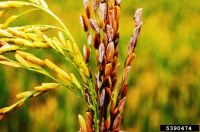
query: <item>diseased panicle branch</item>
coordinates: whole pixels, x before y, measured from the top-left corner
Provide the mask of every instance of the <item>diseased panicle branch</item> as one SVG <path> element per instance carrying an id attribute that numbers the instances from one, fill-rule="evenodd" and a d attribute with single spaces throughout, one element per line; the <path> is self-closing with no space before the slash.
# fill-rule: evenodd
<path id="1" fill-rule="evenodd" d="M 91 34 L 93 34 L 93 46 L 96 50 L 96 54 L 98 70 L 96 72 L 95 76 L 96 80 L 95 82 L 96 102 L 91 97 L 89 102 L 97 103 L 95 105 L 98 110 L 97 111 L 88 109 L 87 114 L 91 118 L 87 118 L 86 124 L 88 132 L 97 131 L 103 132 L 104 131 L 119 131 L 120 129 L 121 115 L 125 101 L 128 88 L 128 84 L 126 82 L 128 73 L 129 73 L 132 63 L 135 57 L 135 53 L 134 53 L 137 41 L 138 36 L 141 28 L 142 23 L 141 21 L 142 9 L 137 10 L 134 17 L 135 21 L 135 30 L 130 42 L 127 58 L 125 62 L 123 74 L 121 82 L 118 87 L 118 70 L 120 65 L 117 60 L 118 60 L 118 54 L 119 34 L 118 30 L 119 26 L 119 17 L 121 1 L 119 0 L 101 0 L 103 1 L 96 0 L 92 0 L 92 8 L 89 6 L 91 5 L 89 0 L 84 0 L 84 3 L 86 15 L 82 15 L 80 18 L 82 26 L 86 34 L 88 41 L 88 46 L 84 46 L 84 51 L 86 51 L 86 47 L 91 47 Z M 84 55 L 88 63 L 89 49 Z M 84 132 L 83 127 L 83 121 L 79 121 L 81 126 L 80 131 Z M 89 90 L 89 94 L 93 92 Z M 92 97 L 92 95 L 89 96 Z"/>

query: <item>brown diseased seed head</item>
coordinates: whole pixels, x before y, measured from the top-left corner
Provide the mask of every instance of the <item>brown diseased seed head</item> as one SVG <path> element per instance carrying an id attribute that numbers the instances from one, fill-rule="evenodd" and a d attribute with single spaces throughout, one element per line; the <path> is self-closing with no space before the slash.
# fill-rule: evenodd
<path id="1" fill-rule="evenodd" d="M 95 31 L 94 38 L 94 48 L 97 49 L 98 49 L 101 41 L 100 40 L 100 34 L 99 34 L 96 32 Z"/>
<path id="2" fill-rule="evenodd" d="M 131 64 L 133 61 L 135 57 L 135 53 L 133 53 L 129 56 L 128 57 L 126 61 L 126 66 L 131 66 Z"/>
<path id="3" fill-rule="evenodd" d="M 98 33 L 100 32 L 100 29 L 98 24 L 96 20 L 94 19 L 89 19 L 90 25 L 92 29 Z"/>
<path id="4" fill-rule="evenodd" d="M 104 103 L 105 97 L 105 89 L 102 89 L 102 91 L 100 97 L 100 107 L 102 107 Z"/>
<path id="5" fill-rule="evenodd" d="M 110 63 L 106 64 L 105 71 L 105 73 L 104 73 L 106 77 L 111 74 L 112 70 L 112 65 L 113 64 Z"/>
<path id="6" fill-rule="evenodd" d="M 101 64 L 104 58 L 105 52 L 105 47 L 103 43 L 101 43 L 99 47 L 99 61 Z"/>
<path id="7" fill-rule="evenodd" d="M 114 132 L 115 129 L 119 129 L 121 121 L 121 116 L 122 115 L 118 114 L 115 119 L 113 123 L 112 129 Z"/>
<path id="8" fill-rule="evenodd" d="M 113 26 L 107 25 L 106 28 L 108 38 L 109 42 L 112 42 L 114 35 L 114 31 L 112 27 Z"/>
<path id="9" fill-rule="evenodd" d="M 122 78 L 122 82 L 123 84 L 126 80 L 131 67 L 129 66 L 125 68 L 123 72 Z"/>
<path id="10" fill-rule="evenodd" d="M 112 81 L 110 77 L 111 76 L 107 76 L 104 80 L 101 87 L 102 89 L 106 87 L 112 87 Z"/>
<path id="11" fill-rule="evenodd" d="M 140 24 L 143 11 L 143 10 L 144 9 L 140 8 L 138 9 L 137 9 L 134 15 L 135 23 L 136 27 Z"/>
<path id="12" fill-rule="evenodd" d="M 108 44 L 106 51 L 106 58 L 108 62 L 111 62 L 113 58 L 114 52 L 114 43 L 112 42 Z"/>
<path id="13" fill-rule="evenodd" d="M 129 85 L 125 84 L 122 86 L 121 96 L 123 99 L 126 95 L 128 90 L 128 86 Z"/>
<path id="14" fill-rule="evenodd" d="M 118 110 L 120 113 L 123 109 L 125 102 L 126 97 L 122 98 L 124 99 L 121 99 L 118 105 Z"/>
<path id="15" fill-rule="evenodd" d="M 80 19 L 82 27 L 83 28 L 86 33 L 89 29 L 88 19 L 84 16 L 80 16 Z"/>
<path id="16" fill-rule="evenodd" d="M 100 16 L 103 21 L 106 19 L 107 11 L 107 6 L 105 2 L 101 3 L 100 2 L 99 8 L 99 12 Z"/>
<path id="17" fill-rule="evenodd" d="M 85 45 L 83 47 L 83 51 L 85 62 L 88 63 L 89 61 L 90 56 L 90 52 L 89 48 Z"/>

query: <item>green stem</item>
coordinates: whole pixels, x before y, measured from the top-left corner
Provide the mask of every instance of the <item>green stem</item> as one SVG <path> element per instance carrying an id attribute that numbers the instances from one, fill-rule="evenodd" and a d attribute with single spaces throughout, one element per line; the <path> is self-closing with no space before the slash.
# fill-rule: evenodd
<path id="1" fill-rule="evenodd" d="M 94 121 L 95 132 L 99 132 L 99 111 L 98 104 L 96 98 L 97 97 L 96 94 L 95 90 L 93 86 L 92 80 L 90 78 L 89 80 L 89 89 L 92 102 L 93 106 L 94 116 L 93 122 Z"/>

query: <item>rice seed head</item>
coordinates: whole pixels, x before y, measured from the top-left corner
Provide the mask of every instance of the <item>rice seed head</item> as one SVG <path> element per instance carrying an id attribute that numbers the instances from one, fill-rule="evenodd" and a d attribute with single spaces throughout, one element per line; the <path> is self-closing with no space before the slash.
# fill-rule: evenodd
<path id="1" fill-rule="evenodd" d="M 29 53 L 28 53 L 21 51 L 17 51 L 15 52 L 24 58 L 28 61 L 36 65 L 43 66 L 44 65 L 44 61 L 40 59 Z"/>
<path id="2" fill-rule="evenodd" d="M 41 91 L 45 91 L 55 89 L 59 87 L 60 85 L 56 83 L 42 83 L 42 85 L 40 86 L 34 87 L 34 90 Z"/>
<path id="3" fill-rule="evenodd" d="M 102 63 L 104 58 L 105 52 L 105 47 L 103 43 L 101 43 L 99 47 L 99 62 Z"/>
<path id="4" fill-rule="evenodd" d="M 42 83 L 42 87 L 43 87 L 47 89 L 54 89 L 59 87 L 61 85 L 57 83 Z"/>
<path id="5" fill-rule="evenodd" d="M 20 99 L 30 97 L 33 93 L 33 91 L 25 91 L 27 92 L 23 92 L 16 95 L 17 98 Z"/>
<path id="6" fill-rule="evenodd" d="M 103 2 L 100 2 L 99 9 L 99 13 L 102 20 L 103 22 L 106 18 L 107 14 L 107 6 L 105 2 L 101 3 Z"/>
<path id="7" fill-rule="evenodd" d="M 128 89 L 128 85 L 126 84 L 125 83 L 122 87 L 121 93 L 121 97 L 124 98 L 126 96 Z"/>
<path id="8" fill-rule="evenodd" d="M 5 45 L 1 47 L 0 50 L 0 54 L 3 54 L 9 52 L 15 51 L 19 49 L 20 49 L 20 47 L 15 45 Z"/>
<path id="9" fill-rule="evenodd" d="M 47 43 L 45 43 L 41 41 L 34 41 L 32 44 L 33 47 L 42 48 L 50 48 L 50 45 Z"/>
<path id="10" fill-rule="evenodd" d="M 88 18 L 87 20 L 86 16 L 80 16 L 80 20 L 82 27 L 86 33 L 87 31 L 88 33 L 89 27 Z"/>
<path id="11" fill-rule="evenodd" d="M 17 45 L 23 45 L 29 47 L 34 47 L 33 43 L 31 41 L 21 38 L 15 38 L 17 39 L 8 40 L 12 42 L 13 42 Z"/>
<path id="12" fill-rule="evenodd" d="M 87 36 L 87 41 L 88 45 L 91 45 L 92 43 L 92 37 L 91 33 L 88 33 Z"/>
<path id="13" fill-rule="evenodd" d="M 83 47 L 83 53 L 85 62 L 88 63 L 89 62 L 90 54 L 90 50 L 85 44 Z"/>
<path id="14" fill-rule="evenodd" d="M 102 107 L 104 103 L 105 99 L 105 89 L 102 89 L 100 97 L 100 101 L 99 104 L 100 102 L 100 107 Z"/>
<path id="15" fill-rule="evenodd" d="M 98 24 L 96 20 L 94 19 L 89 19 L 89 22 L 92 29 L 98 33 L 100 32 L 100 29 Z"/>
<path id="16" fill-rule="evenodd" d="M 132 66 L 129 66 L 125 68 L 123 72 L 122 78 L 122 82 L 123 84 L 126 80 L 131 67 Z"/>
<path id="17" fill-rule="evenodd" d="M 56 50 L 57 50 L 57 48 L 53 42 L 53 40 L 45 35 L 44 33 L 42 36 L 42 37 L 50 46 L 51 47 Z"/>
<path id="18" fill-rule="evenodd" d="M 112 81 L 110 77 L 111 76 L 107 76 L 107 78 L 106 76 L 102 84 L 101 88 L 109 87 L 110 89 L 112 86 Z"/>
<path id="19" fill-rule="evenodd" d="M 83 117 L 79 114 L 78 116 L 80 127 L 80 132 L 87 132 L 87 129 L 85 121 Z"/>
<path id="20" fill-rule="evenodd" d="M 13 35 L 7 31 L 2 29 L 0 29 L 0 36 L 3 37 L 10 37 L 8 38 L 13 37 Z"/>
<path id="21" fill-rule="evenodd" d="M 31 67 L 30 63 L 27 62 L 23 57 L 16 53 L 15 55 L 15 59 L 22 65 L 25 67 L 30 68 Z"/>
<path id="22" fill-rule="evenodd" d="M 1 61 L 0 59 L 0 64 L 2 64 L 8 66 L 19 68 L 22 66 L 20 64 L 16 62 L 6 61 Z"/>
<path id="23" fill-rule="evenodd" d="M 135 25 L 136 27 L 140 24 L 142 16 L 143 10 L 144 9 L 140 8 L 138 9 L 137 9 L 134 15 Z"/>
<path id="24" fill-rule="evenodd" d="M 16 1 L 2 1 L 4 2 L 0 2 L 0 9 L 13 8 L 17 8 L 22 7 L 26 5 L 28 5 L 24 2 Z"/>
<path id="25" fill-rule="evenodd" d="M 26 33 L 27 38 L 34 41 L 43 41 L 42 37 L 39 37 L 37 34 L 33 33 Z"/>
<path id="26" fill-rule="evenodd" d="M 110 63 L 106 64 L 105 69 L 105 73 L 104 73 L 106 77 L 111 74 L 112 70 L 112 65 L 113 64 Z"/>
<path id="27" fill-rule="evenodd" d="M 53 71 L 57 73 L 64 78 L 70 82 L 71 80 L 70 74 L 69 76 L 66 72 L 65 72 L 52 62 L 50 60 L 46 59 L 45 58 L 44 63 L 45 65 Z"/>
<path id="28" fill-rule="evenodd" d="M 115 131 L 117 129 L 119 129 L 121 121 L 121 116 L 122 115 L 118 114 L 115 119 L 113 123 L 112 130 Z"/>
<path id="29" fill-rule="evenodd" d="M 86 112 L 86 120 L 87 132 L 92 132 L 92 128 L 91 128 L 93 120 L 91 114 L 88 112 Z"/>
<path id="30" fill-rule="evenodd" d="M 62 44 L 64 47 L 65 48 L 66 48 L 66 44 L 67 44 L 64 36 L 62 32 L 60 31 L 59 30 L 58 35 L 59 39 Z"/>
<path id="31" fill-rule="evenodd" d="M 48 59 L 45 59 L 44 62 L 47 67 L 53 71 L 55 71 L 55 70 L 57 66 L 52 62 Z"/>
<path id="32" fill-rule="evenodd" d="M 108 44 L 106 51 L 106 57 L 108 62 L 111 62 L 113 58 L 114 54 L 114 43 L 112 42 Z"/>
<path id="33" fill-rule="evenodd" d="M 95 31 L 94 38 L 94 48 L 97 49 L 98 49 L 101 42 L 100 38 L 100 34 L 99 34 L 96 32 Z"/>
<path id="34" fill-rule="evenodd" d="M 122 98 L 118 104 L 118 111 L 121 112 L 123 111 L 121 110 L 123 110 L 126 98 L 125 96 L 123 99 Z"/>
<path id="35" fill-rule="evenodd" d="M 64 51 L 63 50 L 63 46 L 60 42 L 56 37 L 53 37 L 53 42 L 55 46 L 57 51 L 63 55 L 65 55 Z"/>
<path id="36" fill-rule="evenodd" d="M 11 28 L 9 28 L 6 30 L 15 36 L 21 37 L 22 38 L 26 38 L 27 40 L 27 37 L 25 33 L 26 32 L 15 30 L 17 29 Z"/>
<path id="37" fill-rule="evenodd" d="M 111 118 L 112 117 L 108 116 L 105 122 L 105 127 L 108 131 L 109 130 L 111 123 Z"/>
<path id="38" fill-rule="evenodd" d="M 109 42 L 112 42 L 114 35 L 114 31 L 112 27 L 113 26 L 107 25 L 106 28 L 108 38 Z"/>
<path id="39" fill-rule="evenodd" d="M 135 57 L 135 53 L 134 52 L 129 56 L 128 57 L 126 61 L 126 66 L 130 66 L 132 62 L 133 62 Z"/>

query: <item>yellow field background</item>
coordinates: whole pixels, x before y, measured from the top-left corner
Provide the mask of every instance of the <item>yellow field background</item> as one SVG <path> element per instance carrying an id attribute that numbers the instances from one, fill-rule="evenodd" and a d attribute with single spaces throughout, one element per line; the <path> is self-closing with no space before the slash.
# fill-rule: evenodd
<path id="1" fill-rule="evenodd" d="M 143 17 L 143 25 L 136 50 L 136 58 L 129 76 L 129 89 L 124 110 L 122 125 L 121 129 L 128 132 L 158 132 L 161 124 L 200 124 L 200 0 L 156 0 L 152 1 L 148 0 L 122 0 L 120 22 L 120 42 L 119 46 L 120 54 L 119 60 L 122 67 L 127 53 L 129 41 L 134 28 L 134 23 L 133 18 L 134 12 L 137 8 L 142 7 L 144 12 Z M 79 130 L 78 125 L 77 114 L 85 115 L 85 106 L 81 99 L 77 98 L 73 93 L 66 89 L 59 89 L 56 91 L 52 91 L 40 97 L 32 99 L 28 102 L 20 109 L 8 115 L 4 120 L 0 121 L 0 132 L 75 132 Z M 0 108 L 6 106 L 16 101 L 15 95 L 20 92 L 31 89 L 42 82 L 49 81 L 46 77 L 40 75 L 32 72 L 28 72 L 23 69 L 16 69 L 0 65 Z M 62 19 L 77 42 L 80 48 L 86 43 L 86 37 L 80 25 L 79 16 L 85 13 L 82 0 L 46 0 L 49 5 L 50 9 Z M 27 15 L 23 18 L 17 21 L 14 25 L 34 24 L 57 24 L 54 20 L 44 13 L 37 11 L 31 15 Z M 61 64 L 64 69 L 70 70 L 68 64 L 59 56 L 50 51 L 40 51 L 40 55 L 43 55 L 53 59 L 57 64 Z M 118 75 L 121 76 L 121 71 Z M 0 21 L 3 22 L 2 18 Z"/>

